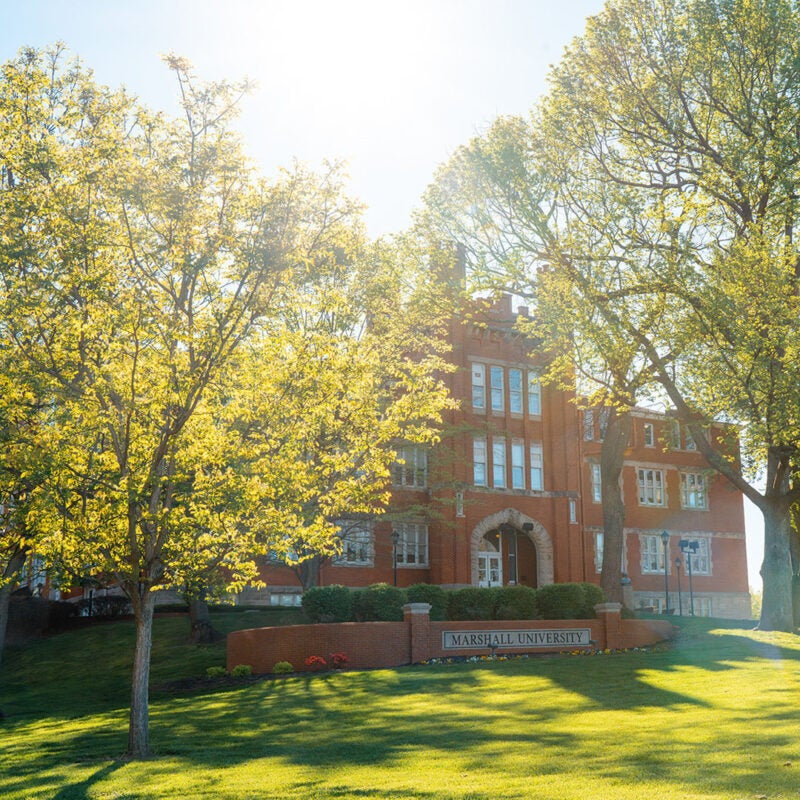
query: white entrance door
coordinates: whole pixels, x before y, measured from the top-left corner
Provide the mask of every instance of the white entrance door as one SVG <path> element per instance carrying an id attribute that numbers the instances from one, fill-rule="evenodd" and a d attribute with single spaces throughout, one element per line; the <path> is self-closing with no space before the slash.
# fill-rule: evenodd
<path id="1" fill-rule="evenodd" d="M 487 535 L 480 541 L 478 556 L 478 585 L 482 587 L 503 586 L 501 540 L 496 531 Z"/>

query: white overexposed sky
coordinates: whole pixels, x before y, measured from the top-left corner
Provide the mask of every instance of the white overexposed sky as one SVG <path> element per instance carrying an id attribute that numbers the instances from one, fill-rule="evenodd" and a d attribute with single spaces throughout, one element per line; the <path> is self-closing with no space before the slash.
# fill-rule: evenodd
<path id="1" fill-rule="evenodd" d="M 240 125 L 250 155 L 267 175 L 297 159 L 318 167 L 324 159 L 347 161 L 351 193 L 367 204 L 366 223 L 372 236 L 404 229 L 435 169 L 461 144 L 484 130 L 500 114 L 524 113 L 546 91 L 548 67 L 559 60 L 565 46 L 584 29 L 586 17 L 601 11 L 603 0 L 380 0 L 0 0 L 0 60 L 7 61 L 23 46 L 43 47 L 61 40 L 95 72 L 98 81 L 115 87 L 123 84 L 149 106 L 177 113 L 176 84 L 159 55 L 173 52 L 191 60 L 199 77 L 209 80 L 251 78 L 257 89 L 243 101 Z M 759 570 L 763 549 L 763 529 L 758 512 L 750 506 L 747 514 L 750 585 L 760 586 Z"/>

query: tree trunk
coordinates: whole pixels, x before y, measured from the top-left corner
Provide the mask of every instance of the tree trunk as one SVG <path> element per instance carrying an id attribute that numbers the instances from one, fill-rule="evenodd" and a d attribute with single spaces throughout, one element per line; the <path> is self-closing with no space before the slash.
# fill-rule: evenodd
<path id="1" fill-rule="evenodd" d="M 16 550 L 9 560 L 3 573 L 3 585 L 0 589 L 0 667 L 2 663 L 7 631 L 9 612 L 10 597 L 12 592 L 13 584 L 12 580 L 20 571 L 25 562 L 28 554 L 28 550 L 25 546 Z"/>
<path id="2" fill-rule="evenodd" d="M 211 622 L 209 608 L 204 596 L 201 592 L 201 595 L 187 598 L 190 622 L 190 642 L 194 644 L 208 644 L 217 641 L 224 636 L 214 628 Z"/>
<path id="3" fill-rule="evenodd" d="M 603 556 L 601 578 L 601 586 L 609 602 L 624 603 L 622 580 L 622 562 L 624 542 L 625 509 L 620 478 L 632 427 L 632 419 L 630 411 L 619 411 L 613 408 L 609 416 L 601 451 L 601 486 L 603 513 Z"/>
<path id="4" fill-rule="evenodd" d="M 144 759 L 150 756 L 149 739 L 149 682 L 152 636 L 153 615 L 155 603 L 155 596 L 148 586 L 144 586 L 134 604 L 136 635 L 132 681 L 129 738 L 127 754 L 131 759 Z"/>
<path id="5" fill-rule="evenodd" d="M 319 578 L 322 559 L 319 555 L 315 555 L 299 563 L 295 569 L 296 574 L 302 585 L 303 591 L 315 587 L 319 585 Z"/>
<path id="6" fill-rule="evenodd" d="M 793 594 L 793 575 L 790 548 L 791 527 L 789 510 L 781 498 L 766 501 L 762 509 L 764 517 L 764 558 L 760 571 L 763 582 L 762 610 L 759 626 L 761 630 L 794 631 Z"/>

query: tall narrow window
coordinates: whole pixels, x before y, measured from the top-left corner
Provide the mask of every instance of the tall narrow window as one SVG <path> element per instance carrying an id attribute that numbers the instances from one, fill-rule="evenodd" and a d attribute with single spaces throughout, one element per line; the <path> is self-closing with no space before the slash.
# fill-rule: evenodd
<path id="1" fill-rule="evenodd" d="M 540 376 L 538 371 L 533 370 L 528 372 L 528 414 L 532 416 L 541 416 L 541 389 Z"/>
<path id="2" fill-rule="evenodd" d="M 509 412 L 522 414 L 523 399 L 522 378 L 522 370 L 511 368 L 508 373 L 509 387 Z"/>
<path id="3" fill-rule="evenodd" d="M 409 446 L 399 449 L 397 460 L 392 467 L 392 485 L 414 488 L 425 488 L 427 484 L 427 452 L 423 447 L 415 446 Z"/>
<path id="4" fill-rule="evenodd" d="M 641 570 L 643 574 L 664 573 L 664 548 L 660 535 L 640 535 Z"/>
<path id="5" fill-rule="evenodd" d="M 683 431 L 684 437 L 684 443 L 685 449 L 689 451 L 693 451 L 697 449 L 695 441 L 688 427 L 684 427 Z"/>
<path id="6" fill-rule="evenodd" d="M 544 482 L 543 479 L 543 447 L 541 443 L 535 443 L 530 445 L 530 489 L 536 491 L 542 491 Z"/>
<path id="7" fill-rule="evenodd" d="M 585 409 L 583 413 L 584 436 L 584 440 L 589 441 L 594 440 L 594 413 L 593 409 Z"/>
<path id="8" fill-rule="evenodd" d="M 511 446 L 512 488 L 517 489 L 525 489 L 524 463 L 524 443 L 520 440 L 513 440 Z"/>
<path id="9" fill-rule="evenodd" d="M 472 381 L 472 406 L 474 410 L 485 411 L 486 405 L 485 364 L 475 363 L 471 367 Z"/>
<path id="10" fill-rule="evenodd" d="M 340 565 L 363 566 L 371 566 L 374 560 L 373 549 L 373 533 L 371 524 L 357 521 L 343 520 L 337 522 L 341 544 L 341 553 L 334 558 L 334 562 Z"/>
<path id="11" fill-rule="evenodd" d="M 592 502 L 597 503 L 602 503 L 602 492 L 601 469 L 600 464 L 591 464 L 591 480 Z"/>
<path id="12" fill-rule="evenodd" d="M 640 468 L 638 471 L 639 499 L 640 505 L 657 506 L 665 506 L 664 477 L 663 470 L 647 469 Z"/>
<path id="13" fill-rule="evenodd" d="M 502 412 L 504 409 L 504 371 L 503 367 L 495 366 L 490 366 L 491 384 L 491 410 L 494 412 Z"/>
<path id="14" fill-rule="evenodd" d="M 598 415 L 599 438 L 601 441 L 605 439 L 606 434 L 611 412 L 611 409 L 603 407 L 599 410 Z"/>
<path id="15" fill-rule="evenodd" d="M 710 551 L 709 538 L 700 538 L 692 542 L 696 541 L 697 547 L 695 551 L 684 551 L 684 559 L 691 559 L 692 574 L 696 575 L 711 575 Z"/>
<path id="16" fill-rule="evenodd" d="M 395 523 L 395 529 L 399 534 L 397 548 L 397 565 L 402 566 L 424 567 L 428 566 L 428 530 L 427 525 L 414 523 Z"/>
<path id="17" fill-rule="evenodd" d="M 644 447 L 654 447 L 655 445 L 654 425 L 651 423 L 643 423 L 643 429 Z"/>
<path id="18" fill-rule="evenodd" d="M 594 561 L 595 565 L 595 571 L 599 573 L 602 571 L 603 556 L 604 550 L 604 534 L 601 532 L 597 532 L 594 537 L 595 541 L 595 557 Z"/>
<path id="19" fill-rule="evenodd" d="M 690 509 L 700 509 L 704 510 L 708 508 L 705 476 L 700 473 L 681 473 L 680 479 L 681 483 L 681 504 L 683 508 Z"/>
<path id="20" fill-rule="evenodd" d="M 573 524 L 577 523 L 577 501 L 572 497 L 569 501 L 569 523 Z"/>
<path id="21" fill-rule="evenodd" d="M 493 439 L 492 446 L 493 470 L 493 486 L 497 488 L 506 488 L 506 443 L 505 439 Z"/>
<path id="22" fill-rule="evenodd" d="M 476 486 L 487 486 L 487 443 L 485 438 L 475 438 L 473 441 L 473 481 Z"/>

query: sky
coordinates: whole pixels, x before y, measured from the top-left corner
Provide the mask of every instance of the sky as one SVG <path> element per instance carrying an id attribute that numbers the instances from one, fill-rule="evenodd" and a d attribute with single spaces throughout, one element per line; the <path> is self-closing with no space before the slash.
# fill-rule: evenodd
<path id="1" fill-rule="evenodd" d="M 405 228 L 436 168 L 459 146 L 486 129 L 501 114 L 524 114 L 547 89 L 548 70 L 575 36 L 582 34 L 586 18 L 602 10 L 601 0 L 343 0 L 0 0 L 0 60 L 7 61 L 23 46 L 44 47 L 60 40 L 94 72 L 97 80 L 114 88 L 123 85 L 150 107 L 177 114 L 177 84 L 160 57 L 171 52 L 191 60 L 200 79 L 254 80 L 255 90 L 243 100 L 240 126 L 248 153 L 267 176 L 296 159 L 315 167 L 326 161 L 343 160 L 350 176 L 349 191 L 367 205 L 365 220 L 373 237 Z M 749 583 L 760 587 L 759 568 L 763 551 L 763 526 L 758 513 L 747 504 Z"/>

